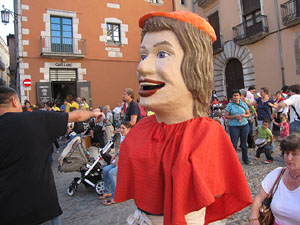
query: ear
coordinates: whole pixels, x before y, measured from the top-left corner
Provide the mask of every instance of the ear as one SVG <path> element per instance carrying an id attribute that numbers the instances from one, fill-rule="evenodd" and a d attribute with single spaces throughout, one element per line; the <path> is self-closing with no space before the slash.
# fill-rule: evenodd
<path id="1" fill-rule="evenodd" d="M 14 108 L 17 108 L 19 103 L 19 99 L 16 97 L 12 97 L 11 99 L 11 103 Z"/>

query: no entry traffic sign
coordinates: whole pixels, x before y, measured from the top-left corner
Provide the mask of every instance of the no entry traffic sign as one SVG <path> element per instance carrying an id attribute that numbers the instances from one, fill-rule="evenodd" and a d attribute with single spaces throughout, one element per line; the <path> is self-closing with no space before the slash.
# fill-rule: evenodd
<path id="1" fill-rule="evenodd" d="M 30 79 L 26 79 L 23 81 L 23 85 L 26 87 L 30 87 L 32 84 L 32 80 Z"/>

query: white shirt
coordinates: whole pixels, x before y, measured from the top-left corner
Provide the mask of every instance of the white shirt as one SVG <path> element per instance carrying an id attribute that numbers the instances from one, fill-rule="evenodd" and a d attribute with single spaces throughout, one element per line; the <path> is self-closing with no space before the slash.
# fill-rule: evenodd
<path id="1" fill-rule="evenodd" d="M 298 94 L 296 94 L 291 96 L 283 102 L 289 106 L 293 105 L 295 108 L 299 116 L 300 116 L 300 95 Z M 294 110 L 290 106 L 290 122 L 292 122 L 296 120 L 300 120 L 296 118 L 298 117 L 297 116 Z"/>
<path id="2" fill-rule="evenodd" d="M 300 187 L 292 191 L 290 191 L 285 185 L 281 177 L 278 188 L 274 195 L 271 203 L 271 207 L 275 220 L 278 224 L 289 225 L 300 225 Z M 265 177 L 261 184 L 265 192 L 268 193 L 272 190 L 273 185 L 282 169 L 282 166 L 274 170 Z"/>
<path id="3" fill-rule="evenodd" d="M 117 114 L 121 113 L 121 107 L 118 107 L 118 106 L 114 108 L 113 111 L 113 112 Z"/>
<path id="4" fill-rule="evenodd" d="M 247 91 L 246 98 L 248 100 L 250 100 L 250 102 L 254 102 L 255 98 L 254 99 L 254 94 L 253 94 L 249 91 Z"/>

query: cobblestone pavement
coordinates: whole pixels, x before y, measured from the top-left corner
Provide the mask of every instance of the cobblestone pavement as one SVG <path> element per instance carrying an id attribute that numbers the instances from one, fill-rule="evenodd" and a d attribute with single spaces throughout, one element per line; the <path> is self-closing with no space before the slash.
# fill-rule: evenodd
<path id="1" fill-rule="evenodd" d="M 53 169 L 60 204 L 63 210 L 63 213 L 61 217 L 62 221 L 62 225 L 121 225 L 126 224 L 126 219 L 128 215 L 134 211 L 134 205 L 133 201 L 128 201 L 123 203 L 115 204 L 111 206 L 104 206 L 101 201 L 97 198 L 98 196 L 94 189 L 90 188 L 86 188 L 81 184 L 73 197 L 67 196 L 66 189 L 74 177 L 78 176 L 78 173 L 61 173 L 57 171 L 57 159 L 60 153 L 54 153 L 53 156 L 54 160 Z M 261 181 L 269 172 L 278 167 L 284 165 L 282 157 L 280 156 L 280 152 L 278 148 L 278 142 L 275 152 L 273 153 L 274 161 L 272 164 L 264 164 L 265 157 L 262 153 L 260 160 L 256 161 L 255 158 L 255 149 L 249 149 L 249 157 L 253 164 L 254 165 L 242 165 L 253 197 L 254 197 L 258 190 Z M 244 225 L 248 224 L 248 218 L 250 207 L 249 207 L 237 213 L 230 218 L 226 220 L 226 224 L 235 225 Z M 239 158 L 241 158 L 241 153 L 239 152 Z"/>

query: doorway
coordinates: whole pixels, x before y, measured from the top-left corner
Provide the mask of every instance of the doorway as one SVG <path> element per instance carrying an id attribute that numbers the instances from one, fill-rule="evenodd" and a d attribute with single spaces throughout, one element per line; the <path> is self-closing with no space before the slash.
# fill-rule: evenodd
<path id="1" fill-rule="evenodd" d="M 68 100 L 69 102 L 74 99 L 75 99 L 77 95 L 76 90 L 76 82 L 68 81 L 53 81 L 52 84 L 52 97 L 56 102 L 58 106 L 62 105 L 64 100 Z"/>
<path id="2" fill-rule="evenodd" d="M 242 89 L 244 88 L 244 83 L 243 70 L 242 65 L 240 61 L 234 58 L 228 61 L 225 71 L 226 83 L 227 97 L 228 99 L 232 98 L 232 94 L 233 90 Z"/>

